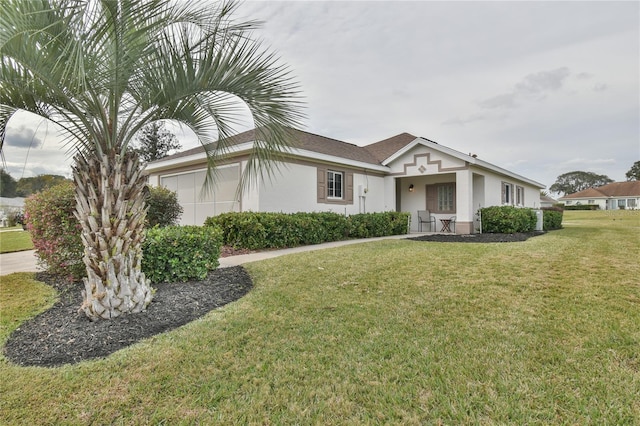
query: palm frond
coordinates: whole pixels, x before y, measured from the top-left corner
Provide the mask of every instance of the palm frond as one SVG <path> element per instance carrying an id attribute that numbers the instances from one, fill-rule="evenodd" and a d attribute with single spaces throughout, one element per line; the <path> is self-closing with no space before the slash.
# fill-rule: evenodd
<path id="1" fill-rule="evenodd" d="M 137 132 L 149 122 L 162 119 L 173 120 L 191 129 L 202 144 L 209 147 L 207 152 L 212 168 L 228 151 L 229 139 L 238 123 L 251 119 L 257 128 L 265 129 L 249 162 L 248 173 L 269 175 L 280 154 L 291 144 L 284 129 L 300 127 L 303 118 L 300 88 L 287 68 L 279 64 L 280 59 L 250 37 L 259 24 L 254 21 L 235 21 L 233 15 L 239 4 L 233 0 L 210 5 L 164 0 L 124 1 L 102 0 L 49 0 L 31 1 L 5 0 L 0 9 L 0 104 L 7 108 L 24 109 L 59 124 L 65 133 L 65 140 L 87 155 L 114 151 L 124 155 Z"/>

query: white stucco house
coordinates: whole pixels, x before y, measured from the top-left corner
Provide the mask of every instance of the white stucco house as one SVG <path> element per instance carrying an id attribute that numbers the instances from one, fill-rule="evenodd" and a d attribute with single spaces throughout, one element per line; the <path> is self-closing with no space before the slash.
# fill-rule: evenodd
<path id="1" fill-rule="evenodd" d="M 8 225 L 8 221 L 9 215 L 13 213 L 13 212 L 22 211 L 24 207 L 24 198 L 20 197 L 10 198 L 4 197 L 0 197 L 0 227 L 5 227 Z"/>
<path id="2" fill-rule="evenodd" d="M 594 188 L 590 188 L 574 193 L 566 195 L 558 199 L 566 206 L 587 205 L 598 206 L 599 209 L 606 210 L 613 210 L 624 209 L 635 210 L 640 208 L 640 181 L 627 181 L 625 182 L 615 182 Z"/>
<path id="3" fill-rule="evenodd" d="M 464 154 L 427 139 L 405 133 L 365 146 L 360 146 L 297 130 L 291 130 L 296 145 L 281 158 L 280 171 L 269 181 L 262 181 L 248 189 L 237 192 L 237 187 L 255 143 L 256 132 L 251 130 L 235 136 L 218 171 L 216 188 L 211 192 L 203 194 L 201 190 L 206 170 L 206 155 L 203 147 L 187 150 L 151 163 L 146 167 L 150 184 L 164 186 L 176 192 L 184 211 L 180 223 L 201 225 L 207 217 L 231 211 L 282 212 L 336 212 L 348 215 L 368 212 L 403 211 L 411 213 L 411 230 L 418 230 L 417 210 L 428 210 L 436 219 L 439 231 L 441 219 L 455 218 L 455 232 L 459 234 L 474 233 L 477 228 L 476 213 L 481 206 L 508 205 L 539 208 L 541 184 L 471 155 Z"/>

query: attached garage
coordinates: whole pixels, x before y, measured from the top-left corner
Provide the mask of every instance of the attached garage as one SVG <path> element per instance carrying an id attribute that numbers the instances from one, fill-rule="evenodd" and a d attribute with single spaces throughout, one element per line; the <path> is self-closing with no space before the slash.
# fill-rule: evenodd
<path id="1" fill-rule="evenodd" d="M 237 163 L 218 167 L 215 177 L 215 186 L 209 191 L 205 191 L 203 187 L 206 175 L 206 169 L 165 175 L 160 177 L 160 185 L 177 193 L 178 200 L 183 208 L 183 214 L 180 221 L 181 224 L 202 224 L 207 217 L 231 211 L 240 211 L 240 202 L 237 196 L 237 190 L 240 179 L 240 165 Z"/>

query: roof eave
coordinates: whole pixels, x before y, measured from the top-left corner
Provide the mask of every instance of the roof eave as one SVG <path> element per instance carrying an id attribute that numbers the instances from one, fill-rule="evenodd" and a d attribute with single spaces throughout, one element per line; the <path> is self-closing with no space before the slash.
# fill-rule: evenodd
<path id="1" fill-rule="evenodd" d="M 147 173 L 153 173 L 173 168 L 177 166 L 186 166 L 203 162 L 207 160 L 207 156 L 205 151 L 201 151 L 191 155 L 172 158 L 162 159 L 154 162 L 147 165 L 146 169 Z M 226 149 L 223 156 L 226 157 L 232 157 L 253 150 L 254 141 L 244 143 L 232 146 Z"/>
<path id="2" fill-rule="evenodd" d="M 334 163 L 352 167 L 386 173 L 390 173 L 390 168 L 382 165 L 355 160 L 348 159 L 340 157 L 297 148 L 290 148 L 282 153 L 283 155 L 304 158 L 322 162 Z M 206 153 L 203 151 L 192 155 L 157 161 L 148 165 L 146 169 L 147 173 L 154 173 L 159 172 L 179 166 L 186 166 L 201 163 L 206 160 Z M 241 154 L 249 152 L 254 148 L 254 141 L 231 147 L 225 153 L 224 158 L 232 158 Z"/>

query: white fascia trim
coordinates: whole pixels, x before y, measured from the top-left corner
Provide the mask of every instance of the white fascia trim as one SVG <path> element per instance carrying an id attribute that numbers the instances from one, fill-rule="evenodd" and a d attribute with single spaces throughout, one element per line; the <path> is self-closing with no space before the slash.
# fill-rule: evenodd
<path id="1" fill-rule="evenodd" d="M 477 158 L 469 157 L 474 161 L 469 161 L 470 163 L 482 168 L 505 175 L 529 184 L 530 185 L 538 187 L 540 189 L 545 189 L 546 185 L 543 184 L 507 170 L 489 163 L 482 160 L 478 160 Z"/>
<path id="2" fill-rule="evenodd" d="M 147 165 L 146 170 L 148 172 L 154 172 L 172 168 L 176 166 L 183 166 L 206 161 L 207 157 L 205 152 L 203 151 L 188 156 L 184 156 L 171 159 L 155 161 L 152 165 Z M 250 151 L 253 147 L 254 142 L 247 142 L 242 144 L 236 145 L 227 149 L 224 156 L 232 156 L 246 151 Z"/>
<path id="3" fill-rule="evenodd" d="M 356 168 L 372 170 L 385 173 L 390 173 L 389 167 L 348 159 L 340 157 L 307 150 L 293 148 L 282 151 L 282 154 L 292 156 L 310 159 L 318 161 L 335 163 Z M 204 151 L 189 156 L 185 156 L 166 160 L 160 160 L 146 167 L 146 172 L 151 173 L 160 171 L 178 166 L 182 166 L 201 162 L 206 160 L 206 155 Z M 251 151 L 254 145 L 253 141 L 231 147 L 225 152 L 225 156 L 232 157 L 238 154 Z"/>
<path id="4" fill-rule="evenodd" d="M 531 185 L 536 186 L 542 189 L 547 187 L 545 185 L 522 176 L 487 162 L 473 157 L 439 144 L 437 144 L 419 137 L 383 161 L 382 164 L 386 166 L 418 145 L 421 145 L 457 158 L 470 164 L 525 182 Z"/>

